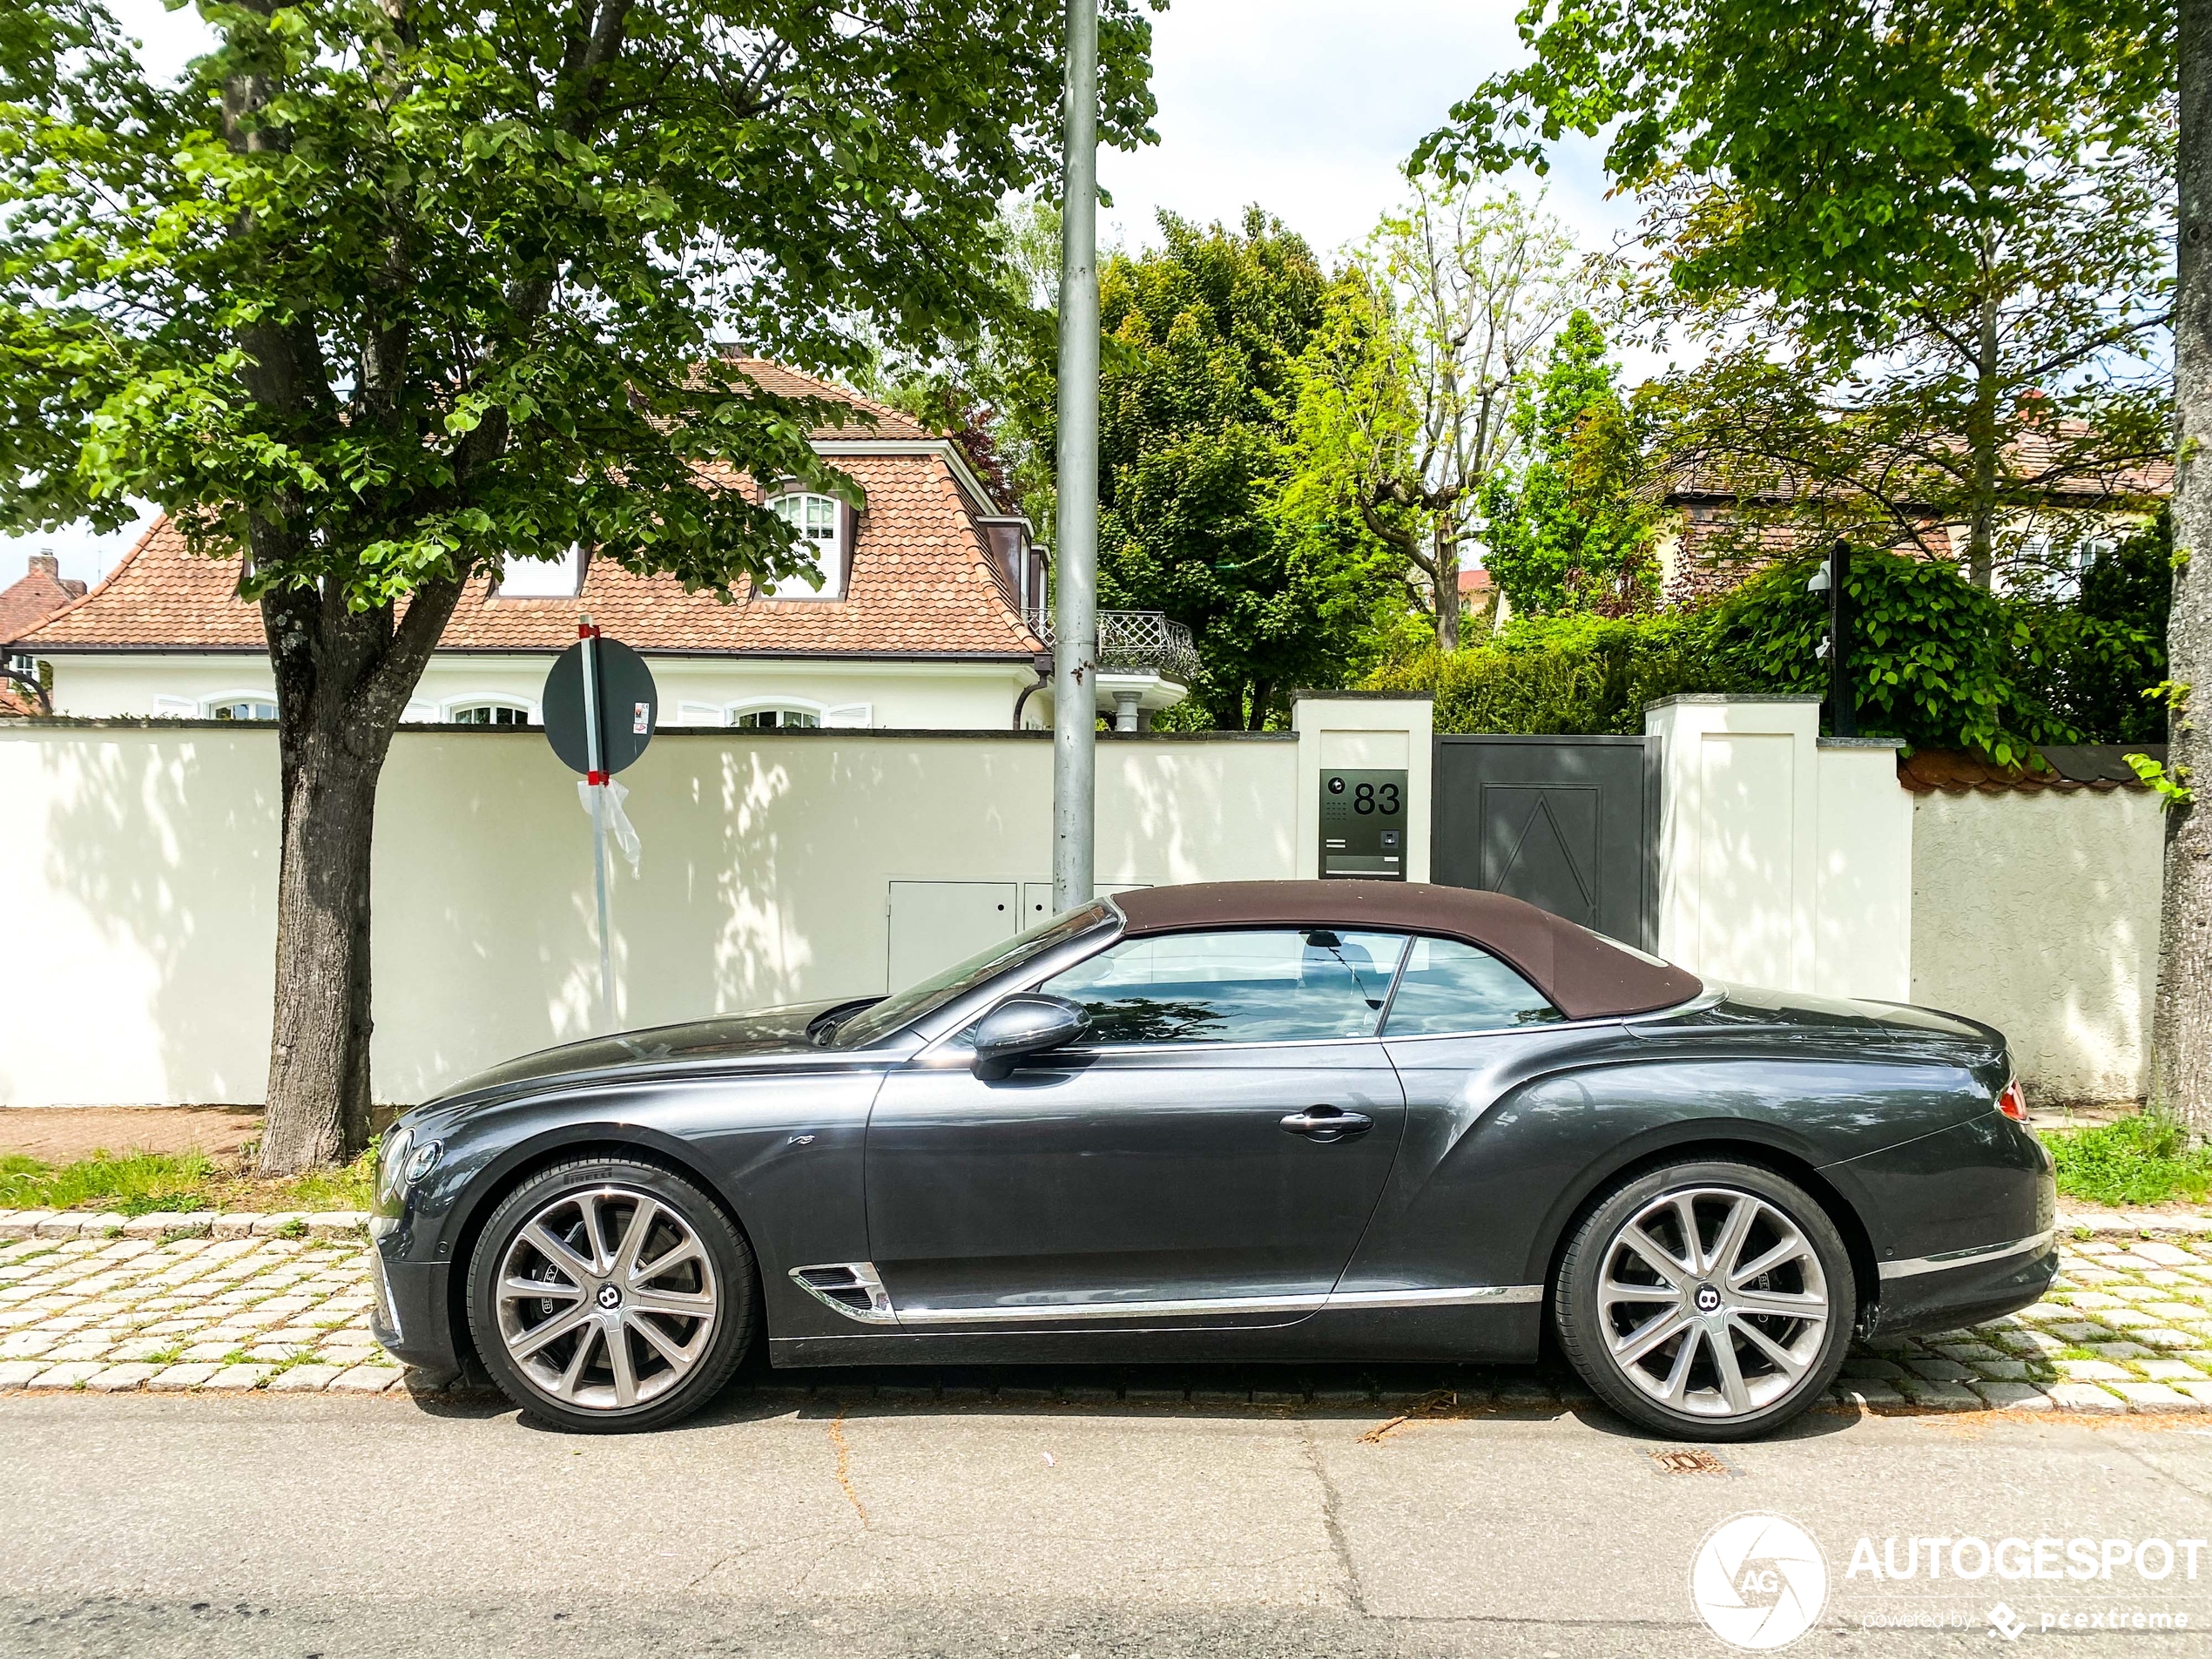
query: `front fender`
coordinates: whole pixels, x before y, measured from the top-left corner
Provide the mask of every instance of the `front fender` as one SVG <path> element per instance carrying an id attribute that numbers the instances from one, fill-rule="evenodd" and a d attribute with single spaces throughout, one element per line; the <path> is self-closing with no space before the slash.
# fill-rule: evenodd
<path id="1" fill-rule="evenodd" d="M 442 1140 L 446 1151 L 435 1170 L 379 1217 L 388 1261 L 450 1266 L 462 1284 L 475 1236 L 496 1204 L 529 1171 L 573 1156 L 639 1154 L 687 1172 L 727 1208 L 751 1244 L 760 1271 L 767 1318 L 777 1334 L 812 1334 L 837 1317 L 790 1283 L 792 1266 L 867 1258 L 861 1170 L 867 1115 L 882 1074 L 875 1071 L 837 1071 L 705 1081 L 658 1081 L 520 1098 L 442 1122 L 434 1114 L 409 1121 L 417 1138 Z"/>

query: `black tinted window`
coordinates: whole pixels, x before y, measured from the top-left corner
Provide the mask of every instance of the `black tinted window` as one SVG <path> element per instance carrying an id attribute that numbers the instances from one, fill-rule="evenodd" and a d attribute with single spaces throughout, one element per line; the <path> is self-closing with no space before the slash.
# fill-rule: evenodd
<path id="1" fill-rule="evenodd" d="M 1515 971 L 1477 948 L 1456 941 L 1415 938 L 1390 1008 L 1386 1035 L 1400 1036 L 1480 1031 L 1558 1021 L 1564 1017 Z"/>
<path id="2" fill-rule="evenodd" d="M 1404 941 L 1399 934 L 1285 929 L 1160 935 L 1124 941 L 1049 981 L 1039 989 L 1082 1002 L 1093 1020 L 1086 1046 L 1179 1042 L 1238 1042 L 1372 1036 Z"/>

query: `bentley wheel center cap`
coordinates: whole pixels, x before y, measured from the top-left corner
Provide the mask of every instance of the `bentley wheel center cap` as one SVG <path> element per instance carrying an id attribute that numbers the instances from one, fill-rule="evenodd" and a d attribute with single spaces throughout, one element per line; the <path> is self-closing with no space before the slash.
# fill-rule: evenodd
<path id="1" fill-rule="evenodd" d="M 620 1306 L 622 1300 L 621 1293 L 617 1287 L 610 1284 L 602 1285 L 597 1294 L 597 1302 L 601 1308 L 610 1311 Z"/>
<path id="2" fill-rule="evenodd" d="M 1696 1289 L 1694 1298 L 1695 1305 L 1699 1312 L 1710 1315 L 1718 1311 L 1722 1305 L 1722 1297 L 1717 1289 L 1710 1284 L 1700 1284 Z"/>

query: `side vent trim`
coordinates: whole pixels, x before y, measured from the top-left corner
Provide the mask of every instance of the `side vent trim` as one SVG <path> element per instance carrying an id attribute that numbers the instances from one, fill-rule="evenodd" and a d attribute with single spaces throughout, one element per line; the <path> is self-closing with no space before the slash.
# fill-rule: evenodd
<path id="1" fill-rule="evenodd" d="M 790 1270 L 789 1277 L 809 1294 L 846 1318 L 867 1325 L 897 1325 L 897 1315 L 873 1264 L 866 1262 L 799 1266 Z"/>

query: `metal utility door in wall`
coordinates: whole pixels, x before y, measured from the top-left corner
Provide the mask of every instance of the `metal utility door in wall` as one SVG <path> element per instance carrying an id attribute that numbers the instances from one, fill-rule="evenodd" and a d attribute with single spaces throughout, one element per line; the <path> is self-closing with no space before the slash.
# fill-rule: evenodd
<path id="1" fill-rule="evenodd" d="M 1012 882 L 914 880 L 894 880 L 889 883 L 887 988 L 894 993 L 984 950 L 1028 927 L 1021 913 L 1021 884 Z"/>
<path id="2" fill-rule="evenodd" d="M 1433 877 L 1436 882 L 1507 894 L 1612 937 L 1649 949 L 1656 942 L 1656 772 L 1649 764 L 1646 739 L 1638 737 L 1453 735 L 1436 738 Z"/>

